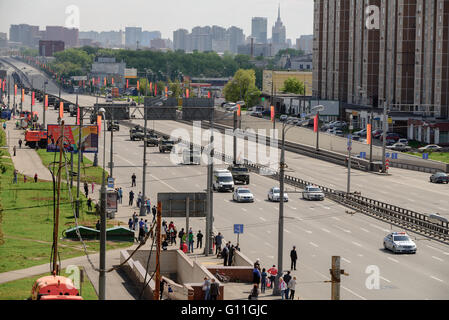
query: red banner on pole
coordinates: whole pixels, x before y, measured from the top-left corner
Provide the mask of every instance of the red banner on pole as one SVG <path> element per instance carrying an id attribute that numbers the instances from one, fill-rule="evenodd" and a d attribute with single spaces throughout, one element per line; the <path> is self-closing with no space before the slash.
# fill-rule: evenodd
<path id="1" fill-rule="evenodd" d="M 150 82 L 150 92 L 154 91 L 153 90 L 153 84 L 154 83 Z"/>
<path id="2" fill-rule="evenodd" d="M 32 95 L 32 106 L 36 105 L 35 104 L 35 93 L 33 90 Z"/>
<path id="3" fill-rule="evenodd" d="M 15 84 L 14 87 L 14 96 L 17 96 L 17 84 Z"/>
<path id="4" fill-rule="evenodd" d="M 208 96 L 209 100 L 211 97 L 211 93 L 212 92 L 208 91 Z"/>
<path id="5" fill-rule="evenodd" d="M 186 98 L 189 98 L 189 90 L 187 87 L 186 92 Z"/>
<path id="6" fill-rule="evenodd" d="M 59 110 L 59 116 L 62 120 L 63 116 L 63 110 L 64 104 L 61 100 Z"/>
<path id="7" fill-rule="evenodd" d="M 271 106 L 271 121 L 274 122 L 275 118 L 275 110 L 274 106 Z"/>
<path id="8" fill-rule="evenodd" d="M 314 132 L 318 132 L 319 117 L 318 114 L 317 114 L 314 119 Z"/>
<path id="9" fill-rule="evenodd" d="M 237 112 L 237 116 L 240 117 L 241 115 L 241 107 L 239 103 L 237 106 L 238 107 Z"/>
<path id="10" fill-rule="evenodd" d="M 100 136 L 101 130 L 101 124 L 102 116 L 100 115 L 98 115 L 97 118 L 98 131 L 98 135 Z"/>
<path id="11" fill-rule="evenodd" d="M 80 125 L 80 109 L 78 106 L 77 111 L 77 125 Z"/>
<path id="12" fill-rule="evenodd" d="M 126 89 L 128 89 L 129 85 L 129 79 L 127 79 L 126 82 Z"/>
<path id="13" fill-rule="evenodd" d="M 21 98 L 22 102 L 24 102 L 24 98 L 25 94 L 23 87 L 22 89 L 22 94 Z"/>
<path id="14" fill-rule="evenodd" d="M 140 82 L 141 81 L 137 80 L 137 89 L 139 92 L 140 88 Z"/>
<path id="15" fill-rule="evenodd" d="M 373 125 L 369 124 L 367 126 L 367 144 L 370 145 L 371 145 L 372 141 L 372 126 Z"/>
<path id="16" fill-rule="evenodd" d="M 48 95 L 45 95 L 44 105 L 45 109 L 46 110 L 47 110 L 48 104 Z"/>

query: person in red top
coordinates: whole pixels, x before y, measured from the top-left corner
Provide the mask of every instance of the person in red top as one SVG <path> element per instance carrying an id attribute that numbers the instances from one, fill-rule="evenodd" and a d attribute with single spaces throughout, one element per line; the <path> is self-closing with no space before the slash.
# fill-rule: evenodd
<path id="1" fill-rule="evenodd" d="M 275 266 L 274 264 L 272 267 L 267 270 L 267 272 L 270 276 L 269 277 L 271 284 L 271 288 L 274 288 L 274 283 L 276 276 L 278 272 L 278 271 Z"/>

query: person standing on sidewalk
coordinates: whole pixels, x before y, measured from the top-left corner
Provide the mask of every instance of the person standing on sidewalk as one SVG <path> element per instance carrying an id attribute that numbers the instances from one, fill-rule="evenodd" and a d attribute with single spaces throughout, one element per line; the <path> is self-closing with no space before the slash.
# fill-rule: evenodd
<path id="1" fill-rule="evenodd" d="M 282 300 L 286 299 L 287 298 L 286 295 L 287 286 L 285 282 L 281 276 L 279 279 L 280 283 L 279 281 L 279 288 L 281 292 L 281 296 Z"/>
<path id="2" fill-rule="evenodd" d="M 130 230 L 133 230 L 133 224 L 134 226 L 133 219 L 131 218 L 129 218 L 128 225 Z"/>
<path id="3" fill-rule="evenodd" d="M 297 255 L 296 246 L 293 246 L 293 248 L 290 253 L 291 263 L 291 270 L 296 270 L 296 262 L 298 258 Z"/>
<path id="4" fill-rule="evenodd" d="M 202 242 L 203 234 L 202 235 L 201 230 L 199 230 L 197 234 L 197 249 L 200 248 L 201 250 L 202 246 Z"/>
<path id="5" fill-rule="evenodd" d="M 135 231 L 138 226 L 138 222 L 139 223 L 138 217 L 136 213 L 137 212 L 134 212 L 133 217 L 134 221 L 133 219 L 134 223 L 133 228 Z"/>
<path id="6" fill-rule="evenodd" d="M 13 149 L 13 156 L 16 156 L 16 147 L 14 144 Z"/>
<path id="7" fill-rule="evenodd" d="M 38 175 L 39 174 L 35 173 L 34 178 L 34 182 L 37 183 L 38 181 Z"/>
<path id="8" fill-rule="evenodd" d="M 292 300 L 294 300 L 295 291 L 296 283 L 296 277 L 292 277 L 294 278 L 290 280 L 288 284 L 288 288 L 290 289 L 290 295 L 289 299 Z"/>
<path id="9" fill-rule="evenodd" d="M 215 254 L 218 255 L 221 253 L 221 248 L 223 237 L 220 232 L 219 232 L 217 236 L 215 238 L 215 242 L 216 250 Z"/>
<path id="10" fill-rule="evenodd" d="M 88 197 L 88 185 L 86 181 L 84 183 L 84 188 L 85 196 Z"/>
<path id="11" fill-rule="evenodd" d="M 90 198 L 89 197 L 87 201 L 87 206 L 90 213 L 92 210 L 92 199 Z"/>
<path id="12" fill-rule="evenodd" d="M 193 253 L 194 251 L 194 235 L 192 229 L 189 230 L 188 241 L 188 248 L 190 253 Z"/>
<path id="13" fill-rule="evenodd" d="M 91 184 L 92 195 L 94 192 L 94 186 L 95 186 L 93 181 Z"/>
<path id="14" fill-rule="evenodd" d="M 266 288 L 267 278 L 268 275 L 265 268 L 262 269 L 261 278 L 261 293 L 265 293 Z"/>
<path id="15" fill-rule="evenodd" d="M 129 206 L 133 206 L 134 194 L 135 193 L 131 190 L 129 193 Z"/>
<path id="16" fill-rule="evenodd" d="M 287 274 L 283 276 L 284 282 L 285 282 L 287 287 L 285 291 L 286 297 L 287 300 L 289 297 L 289 289 L 288 285 L 291 280 L 292 276 L 291 278 L 290 271 L 287 271 Z"/>
<path id="17" fill-rule="evenodd" d="M 136 185 L 136 176 L 134 172 L 132 176 L 131 175 L 132 182 L 132 186 L 130 187 L 135 187 Z"/>
<path id="18" fill-rule="evenodd" d="M 268 275 L 269 273 L 269 278 L 271 283 L 271 287 L 274 291 L 274 282 L 277 275 L 278 271 L 275 266 L 274 264 L 272 267 L 267 270 Z"/>
<path id="19" fill-rule="evenodd" d="M 215 279 L 213 278 L 211 279 L 210 292 L 210 300 L 217 300 L 217 299 L 219 295 L 219 284 L 215 282 Z"/>
<path id="20" fill-rule="evenodd" d="M 226 246 L 223 248 L 222 252 L 223 264 L 225 266 L 227 266 L 228 259 L 229 253 L 229 248 L 227 243 Z"/>
<path id="21" fill-rule="evenodd" d="M 23 139 L 19 139 L 18 144 L 19 142 L 19 148 L 21 149 L 23 141 L 21 140 Z"/>
<path id="22" fill-rule="evenodd" d="M 210 289 L 211 283 L 207 276 L 206 278 L 205 276 L 202 288 L 202 290 L 204 293 L 204 300 L 210 300 Z"/>
<path id="23" fill-rule="evenodd" d="M 157 209 L 155 205 L 153 205 L 152 210 L 153 218 L 153 222 L 154 222 L 156 217 L 157 211 Z M 176 244 L 176 241 L 175 242 Z"/>

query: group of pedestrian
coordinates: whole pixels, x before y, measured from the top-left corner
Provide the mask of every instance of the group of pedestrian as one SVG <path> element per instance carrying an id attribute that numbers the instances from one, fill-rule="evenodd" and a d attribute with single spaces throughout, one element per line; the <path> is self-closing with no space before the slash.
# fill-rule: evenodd
<path id="1" fill-rule="evenodd" d="M 140 219 L 140 222 L 136 212 L 134 212 L 132 217 L 128 219 L 128 226 L 130 230 L 134 230 L 135 232 L 138 227 L 138 234 L 137 241 L 139 242 L 143 241 L 146 236 L 150 231 L 148 227 L 148 220 L 143 220 L 143 218 Z"/>
<path id="2" fill-rule="evenodd" d="M 204 293 L 204 300 L 217 300 L 217 299 L 219 295 L 219 285 L 215 280 L 213 277 L 210 281 L 208 277 L 205 277 L 203 283 L 202 290 Z"/>
<path id="3" fill-rule="evenodd" d="M 117 193 L 117 202 L 120 204 L 122 204 L 123 195 L 123 191 L 121 187 L 119 188 L 115 188 L 115 190 Z M 92 183 L 92 187 L 93 189 L 93 185 Z"/>

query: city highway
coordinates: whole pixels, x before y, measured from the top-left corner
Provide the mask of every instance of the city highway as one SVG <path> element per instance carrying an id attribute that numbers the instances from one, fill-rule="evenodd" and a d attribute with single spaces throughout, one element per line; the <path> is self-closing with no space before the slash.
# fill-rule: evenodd
<path id="1" fill-rule="evenodd" d="M 341 299 L 449 299 L 449 247 L 410 232 L 419 249 L 416 255 L 394 255 L 383 250 L 382 239 L 391 231 L 400 231 L 400 229 L 361 214 L 348 215 L 345 208 L 330 201 L 318 202 L 303 201 L 298 193 L 289 193 L 290 200 L 285 206 L 284 251 L 284 270 L 289 268 L 289 251 L 294 244 L 299 250 L 298 270 L 292 273 L 298 278 L 297 294 L 303 299 L 330 299 L 330 284 L 322 282 L 330 279 L 329 272 L 332 255 L 341 255 L 343 268 L 350 276 L 342 276 Z M 244 234 L 240 236 L 240 244 L 243 253 L 253 260 L 260 258 L 262 266 L 267 267 L 277 262 L 278 204 L 266 201 L 268 189 L 276 184 L 275 180 L 251 173 L 250 189 L 257 199 L 253 204 L 238 204 L 231 201 L 232 193 L 214 193 L 214 229 L 224 234 L 226 240 L 236 243 L 236 237 L 233 233 L 233 224 L 244 224 Z M 391 169 L 392 176 L 385 177 L 353 171 L 353 183 L 363 195 L 392 203 L 404 201 L 404 207 L 424 213 L 427 202 L 444 206 L 447 201 L 443 196 L 444 191 L 436 192 L 432 188 L 447 188 L 447 185 L 428 185 L 428 175 L 410 171 Z M 170 162 L 170 154 L 160 154 L 157 148 L 148 148 L 147 186 L 151 200 L 155 201 L 158 192 L 203 191 L 206 186 L 206 166 L 184 166 Z M 114 156 L 116 185 L 124 188 L 124 215 L 119 212 L 118 219 L 127 222 L 129 209 L 127 205 L 130 177 L 134 171 L 138 177 L 136 195 L 141 189 L 141 173 L 143 146 L 142 142 L 130 142 L 127 127 L 121 125 L 121 131 L 114 134 Z M 342 167 L 287 152 L 288 174 L 345 190 L 346 170 Z M 369 274 L 365 273 L 369 266 L 376 266 L 380 273 L 380 289 L 369 290 L 366 285 Z M 172 121 L 160 122 L 155 121 L 155 130 L 170 132 L 176 128 L 189 126 Z M 205 219 L 192 219 L 191 224 L 195 231 L 201 229 L 204 234 Z M 56 122 L 57 112 L 52 110 L 47 115 L 48 122 Z M 102 163 L 103 139 L 100 139 L 99 163 Z M 185 225 L 185 219 L 173 219 L 179 227 Z M 109 161 L 109 133 L 106 144 L 107 162 Z M 69 118 L 65 115 L 67 123 L 74 123 L 76 118 Z M 37 109 L 40 113 L 42 108 L 37 104 Z M 408 201 L 412 197 L 417 203 Z M 149 120 L 150 129 L 154 124 Z"/>
<path id="2" fill-rule="evenodd" d="M 341 299 L 449 299 L 449 247 L 417 235 L 411 234 L 418 246 L 417 255 L 395 255 L 382 249 L 382 238 L 392 231 L 400 231 L 400 229 L 366 216 L 359 214 L 352 216 L 345 213 L 346 208 L 327 200 L 323 202 L 313 202 L 303 201 L 298 193 L 289 193 L 290 200 L 285 206 L 284 251 L 284 270 L 289 268 L 289 252 L 292 246 L 296 245 L 299 251 L 298 271 L 292 273 L 299 279 L 298 294 L 303 299 L 330 299 L 330 284 L 322 282 L 329 279 L 329 270 L 332 255 L 341 255 L 342 268 L 350 275 L 342 277 Z M 222 232 L 226 240 L 236 243 L 236 237 L 233 233 L 233 223 L 245 224 L 244 234 L 239 237 L 242 250 L 252 261 L 259 257 L 264 268 L 277 263 L 278 204 L 266 201 L 268 189 L 276 184 L 275 180 L 251 173 L 250 189 L 257 199 L 253 204 L 238 204 L 231 201 L 232 193 L 214 193 L 214 232 Z M 170 154 L 160 154 L 157 148 L 148 148 L 148 157 L 147 186 L 151 200 L 155 201 L 158 192 L 204 191 L 206 185 L 206 166 L 184 166 L 170 162 Z M 114 133 L 114 154 L 116 186 L 122 186 L 125 192 L 123 206 L 125 214 L 119 212 L 117 218 L 126 223 L 129 217 L 127 203 L 130 187 L 130 176 L 135 172 L 137 176 L 137 188 L 133 188 L 136 194 L 141 190 L 141 173 L 143 146 L 142 142 L 130 142 L 128 128 L 122 125 L 120 131 Z M 365 273 L 369 266 L 376 266 L 380 273 L 380 289 L 369 290 L 366 285 L 369 274 Z M 191 219 L 191 225 L 195 231 L 200 230 L 204 231 L 205 219 Z M 179 228 L 185 225 L 185 218 L 172 219 Z M 49 111 L 48 116 L 49 121 L 56 121 L 57 111 Z M 109 162 L 109 133 L 106 138 L 106 161 Z M 99 163 L 102 163 L 103 139 L 100 139 Z M 74 123 L 75 118 L 65 118 L 68 123 Z M 169 121 L 163 126 L 169 129 Z"/>

